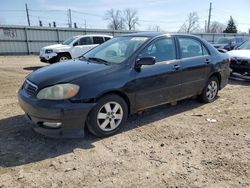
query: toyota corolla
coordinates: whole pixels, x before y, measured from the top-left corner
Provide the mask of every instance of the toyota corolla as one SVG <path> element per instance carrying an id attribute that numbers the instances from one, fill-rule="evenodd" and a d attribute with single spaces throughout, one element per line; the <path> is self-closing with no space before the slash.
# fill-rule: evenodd
<path id="1" fill-rule="evenodd" d="M 148 108 L 159 105 L 176 101 L 194 96 L 198 96 L 200 100 L 206 103 L 212 102 L 216 99 L 218 91 L 226 86 L 230 72 L 228 55 L 220 53 L 212 46 L 202 39 L 191 35 L 156 33 L 137 33 L 114 38 L 91 50 L 78 59 L 52 65 L 39 69 L 28 75 L 18 93 L 19 103 L 26 115 L 33 123 L 34 130 L 45 135 L 55 137 L 83 137 L 85 125 L 95 135 L 101 137 L 112 135 L 118 131 L 123 125 L 129 115 Z"/>

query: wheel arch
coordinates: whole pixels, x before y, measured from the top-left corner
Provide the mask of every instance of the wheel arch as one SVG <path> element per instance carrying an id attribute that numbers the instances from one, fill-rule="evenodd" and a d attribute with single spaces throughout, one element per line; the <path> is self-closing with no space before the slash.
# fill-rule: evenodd
<path id="1" fill-rule="evenodd" d="M 70 53 L 71 52 L 58 52 L 58 54 L 56 55 L 60 56 L 58 55 L 63 55 L 64 54 L 68 56 L 72 59 L 72 57 Z"/>
<path id="2" fill-rule="evenodd" d="M 128 108 L 128 114 L 130 114 L 132 110 L 131 109 L 131 102 L 129 98 L 124 92 L 117 90 L 110 90 L 112 91 L 107 91 L 97 96 L 94 100 L 95 102 L 99 99 L 107 95 L 113 95 L 111 94 L 117 95 L 123 99 L 126 103 Z"/>
<path id="3" fill-rule="evenodd" d="M 208 78 L 208 80 L 212 77 L 216 77 L 218 79 L 219 83 L 219 87 L 221 90 L 221 82 L 222 80 L 220 72 L 215 72 L 211 74 Z"/>

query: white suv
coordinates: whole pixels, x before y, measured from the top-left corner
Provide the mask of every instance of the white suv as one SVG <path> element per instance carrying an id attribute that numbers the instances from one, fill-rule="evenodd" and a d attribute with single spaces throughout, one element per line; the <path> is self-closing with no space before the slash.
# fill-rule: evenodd
<path id="1" fill-rule="evenodd" d="M 40 56 L 39 54 L 40 60 L 41 62 L 50 63 L 52 63 L 66 60 L 79 57 L 85 53 L 86 52 L 98 45 L 112 38 L 112 36 L 104 35 L 78 35 L 80 36 L 75 36 L 70 38 L 66 40 L 61 44 L 57 44 L 44 47 L 40 50 Z"/>

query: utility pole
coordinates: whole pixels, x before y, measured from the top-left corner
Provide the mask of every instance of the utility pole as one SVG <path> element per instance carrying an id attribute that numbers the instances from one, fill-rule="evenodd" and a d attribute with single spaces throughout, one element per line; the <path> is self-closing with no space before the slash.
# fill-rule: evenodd
<path id="1" fill-rule="evenodd" d="M 72 22 L 71 13 L 71 9 L 68 9 L 68 17 L 69 23 L 69 27 L 72 28 Z"/>
<path id="2" fill-rule="evenodd" d="M 206 34 L 207 30 L 207 20 L 205 20 L 205 26 L 204 31 Z"/>
<path id="3" fill-rule="evenodd" d="M 84 27 L 86 31 L 86 19 L 84 19 Z"/>
<path id="4" fill-rule="evenodd" d="M 207 32 L 208 34 L 210 31 L 210 27 L 211 13 L 212 7 L 212 3 L 210 2 L 209 14 L 208 19 Z"/>
<path id="5" fill-rule="evenodd" d="M 29 27 L 30 25 L 29 13 L 27 3 L 25 4 L 27 17 L 28 25 Z"/>

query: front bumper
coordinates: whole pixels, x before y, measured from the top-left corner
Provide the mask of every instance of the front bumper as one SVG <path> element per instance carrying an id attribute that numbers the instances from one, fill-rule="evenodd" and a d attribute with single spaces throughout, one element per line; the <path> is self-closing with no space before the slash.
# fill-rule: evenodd
<path id="1" fill-rule="evenodd" d="M 95 103 L 73 103 L 68 100 L 56 101 L 42 100 L 38 100 L 34 98 L 29 97 L 21 88 L 18 93 L 18 100 L 21 107 L 25 112 L 27 117 L 33 122 L 33 129 L 37 132 L 44 135 L 51 137 L 75 138 L 84 137 L 84 128 L 86 119 L 88 114 L 90 110 L 94 107 Z M 56 128 L 52 128 L 43 124 L 46 122 L 53 123 L 57 123 L 57 122 L 61 123 L 60 127 Z"/>
<path id="2" fill-rule="evenodd" d="M 48 63 L 52 63 L 56 62 L 57 57 L 57 53 L 40 53 L 39 57 L 41 62 Z"/>

